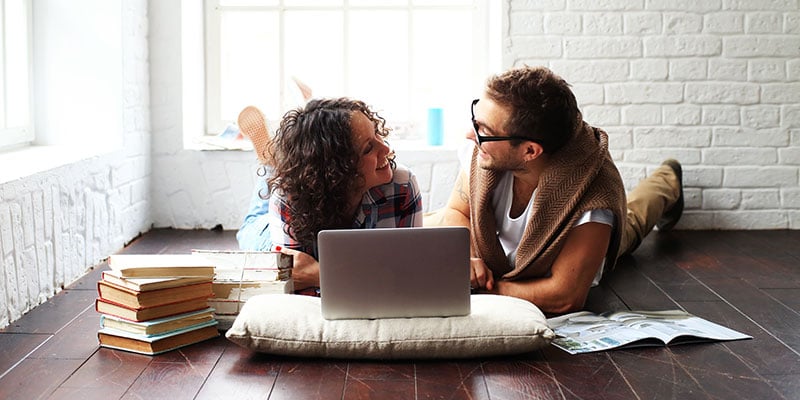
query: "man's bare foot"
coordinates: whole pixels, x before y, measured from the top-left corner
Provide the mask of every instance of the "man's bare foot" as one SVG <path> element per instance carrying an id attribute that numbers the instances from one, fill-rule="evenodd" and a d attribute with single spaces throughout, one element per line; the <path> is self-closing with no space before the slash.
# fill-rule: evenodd
<path id="1" fill-rule="evenodd" d="M 272 143 L 265 119 L 264 114 L 257 108 L 253 106 L 246 106 L 240 113 L 238 117 L 238 124 L 241 133 L 251 141 L 255 150 L 259 160 L 262 164 L 267 165 L 274 166 L 274 161 L 272 147 Z"/>

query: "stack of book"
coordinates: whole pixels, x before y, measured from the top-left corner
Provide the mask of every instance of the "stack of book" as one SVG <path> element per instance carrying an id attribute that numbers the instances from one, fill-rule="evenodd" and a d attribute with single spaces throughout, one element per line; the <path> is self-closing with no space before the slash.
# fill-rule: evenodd
<path id="1" fill-rule="evenodd" d="M 230 327 L 244 304 L 248 299 L 256 295 L 274 293 L 293 293 L 293 282 L 291 277 L 292 267 L 292 257 L 279 252 L 265 251 L 197 250 L 193 250 L 192 254 L 200 256 L 214 264 L 215 268 L 215 274 L 212 287 L 214 294 L 213 298 L 209 299 L 209 305 L 215 310 L 214 315 L 218 322 L 220 330 L 226 330 Z"/>
<path id="2" fill-rule="evenodd" d="M 96 301 L 96 309 L 101 315 L 101 328 L 98 332 L 98 338 L 101 346 L 150 355 L 161 353 L 218 336 L 217 322 L 207 300 L 213 295 L 212 286 L 214 267 L 209 261 L 197 256 L 165 254 L 155 255 L 140 255 L 120 254 L 109 257 L 109 271 L 104 271 L 97 285 L 99 296 Z"/>

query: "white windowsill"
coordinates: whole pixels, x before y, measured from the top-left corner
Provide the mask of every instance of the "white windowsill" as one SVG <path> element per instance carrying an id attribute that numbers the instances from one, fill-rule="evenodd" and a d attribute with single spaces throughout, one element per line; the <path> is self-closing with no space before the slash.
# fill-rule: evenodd
<path id="1" fill-rule="evenodd" d="M 253 151 L 252 143 L 248 140 L 235 140 L 225 139 L 214 136 L 206 135 L 186 145 L 186 149 L 190 150 L 205 151 Z M 424 140 L 390 140 L 390 144 L 394 150 L 406 152 L 412 151 L 429 152 L 452 152 L 457 151 L 458 146 L 453 144 L 447 144 L 435 146 L 430 145 Z"/>
<path id="2" fill-rule="evenodd" d="M 52 145 L 50 146 L 29 146 L 0 153 L 0 184 L 27 177 L 39 173 L 47 171 L 104 154 L 104 150 L 90 149 L 85 146 L 74 146 Z"/>

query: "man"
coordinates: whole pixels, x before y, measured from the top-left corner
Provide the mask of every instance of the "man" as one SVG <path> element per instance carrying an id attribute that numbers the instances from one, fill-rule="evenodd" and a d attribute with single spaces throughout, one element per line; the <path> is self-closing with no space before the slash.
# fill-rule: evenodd
<path id="1" fill-rule="evenodd" d="M 544 67 L 526 67 L 509 71 L 489 79 L 484 95 L 472 102 L 473 128 L 467 137 L 475 142 L 468 169 L 459 175 L 446 207 L 426 216 L 425 225 L 461 225 L 471 228 L 471 283 L 478 291 L 512 296 L 529 300 L 547 313 L 563 313 L 582 309 L 591 286 L 597 284 L 604 270 L 612 269 L 618 256 L 633 251 L 656 224 L 661 231 L 671 229 L 680 217 L 683 209 L 682 170 L 677 160 L 667 160 L 626 198 L 622 181 L 608 151 L 608 136 L 604 131 L 590 126 L 583 121 L 574 95 L 565 81 Z"/>

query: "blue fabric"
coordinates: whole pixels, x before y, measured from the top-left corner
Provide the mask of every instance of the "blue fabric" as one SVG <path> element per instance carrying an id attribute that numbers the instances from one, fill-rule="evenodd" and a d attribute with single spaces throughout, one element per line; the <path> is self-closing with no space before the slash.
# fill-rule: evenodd
<path id="1" fill-rule="evenodd" d="M 249 204 L 248 211 L 236 235 L 241 250 L 263 251 L 270 250 L 272 243 L 270 239 L 269 223 L 268 214 L 269 204 L 268 200 L 261 198 L 259 194 L 265 195 L 268 193 L 267 180 L 273 175 L 273 168 L 264 167 L 266 172 L 263 176 L 259 176 Z"/>

